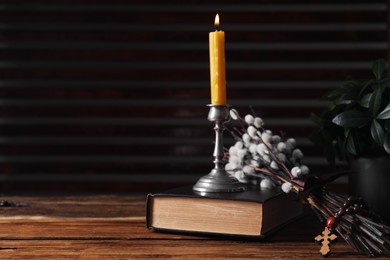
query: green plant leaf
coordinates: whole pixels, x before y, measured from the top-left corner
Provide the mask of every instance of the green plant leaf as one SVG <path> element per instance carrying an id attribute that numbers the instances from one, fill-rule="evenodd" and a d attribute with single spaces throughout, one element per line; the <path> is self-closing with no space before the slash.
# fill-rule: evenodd
<path id="1" fill-rule="evenodd" d="M 371 117 L 369 113 L 367 113 L 355 110 L 349 110 L 339 114 L 333 118 L 332 122 L 337 125 L 348 128 L 353 127 L 362 127 L 371 121 Z"/>
<path id="2" fill-rule="evenodd" d="M 390 119 L 387 119 L 385 122 L 385 127 L 386 131 L 390 131 Z"/>
<path id="3" fill-rule="evenodd" d="M 350 134 L 350 129 L 349 128 L 345 128 L 344 131 L 344 135 L 346 139 Z"/>
<path id="4" fill-rule="evenodd" d="M 342 95 L 343 95 L 345 91 L 341 88 L 337 88 L 337 89 L 331 91 L 327 93 L 320 98 L 323 100 L 334 100 L 338 98 Z"/>
<path id="5" fill-rule="evenodd" d="M 372 95 L 372 93 L 367 93 L 369 94 L 364 95 L 360 101 L 359 100 L 359 104 L 363 107 L 367 108 L 369 107 L 369 103 Z"/>
<path id="6" fill-rule="evenodd" d="M 379 60 L 374 61 L 372 65 L 372 69 L 373 73 L 378 81 L 379 80 L 380 80 L 382 75 L 385 70 L 386 66 L 386 63 L 384 59 L 377 59 Z"/>
<path id="7" fill-rule="evenodd" d="M 347 86 L 344 86 L 345 90 L 345 94 L 340 97 L 341 100 L 345 101 L 358 102 L 361 98 L 360 89 L 362 88 L 362 84 L 360 81 L 356 81 Z"/>
<path id="8" fill-rule="evenodd" d="M 355 101 L 348 99 L 350 100 L 345 100 L 341 99 L 337 101 L 337 104 L 342 104 L 347 105 L 352 103 Z"/>
<path id="9" fill-rule="evenodd" d="M 375 118 L 378 113 L 380 108 L 382 97 L 382 92 L 383 92 L 381 87 L 377 87 L 379 88 L 375 89 L 371 96 L 369 103 L 369 109 L 373 116 Z"/>
<path id="10" fill-rule="evenodd" d="M 376 118 L 379 119 L 389 119 L 390 117 L 390 104 L 388 104 L 386 108 L 382 111 L 380 112 Z"/>
<path id="11" fill-rule="evenodd" d="M 359 96 L 360 96 L 364 95 L 362 94 L 365 93 L 366 89 L 376 82 L 378 81 L 372 79 L 370 80 L 369 80 L 365 82 L 364 81 L 364 85 L 363 83 L 362 86 L 359 92 Z"/>
<path id="12" fill-rule="evenodd" d="M 310 115 L 310 117 L 312 121 L 313 122 L 317 125 L 319 126 L 323 125 L 323 121 L 324 121 L 322 118 L 315 114 L 316 113 L 311 112 Z"/>
<path id="13" fill-rule="evenodd" d="M 375 141 L 375 142 L 381 146 L 383 146 L 384 142 L 384 131 L 382 127 L 377 120 L 374 119 L 372 122 L 371 127 L 371 135 Z"/>
<path id="14" fill-rule="evenodd" d="M 357 155 L 355 143 L 353 137 L 351 133 L 346 140 L 346 144 L 345 147 L 347 152 L 353 155 Z"/>
<path id="15" fill-rule="evenodd" d="M 385 150 L 389 155 L 390 153 L 390 133 L 386 133 L 384 141 L 384 145 L 383 146 Z"/>

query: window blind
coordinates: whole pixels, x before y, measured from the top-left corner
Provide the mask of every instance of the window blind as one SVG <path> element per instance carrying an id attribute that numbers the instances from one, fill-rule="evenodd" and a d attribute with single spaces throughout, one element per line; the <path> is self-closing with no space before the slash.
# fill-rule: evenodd
<path id="1" fill-rule="evenodd" d="M 238 2 L 234 1 L 180 1 L 68 0 L 48 1 L 0 0 L 0 191 L 5 192 L 138 192 L 159 190 L 173 186 L 192 183 L 211 170 L 214 132 L 207 118 L 209 95 L 208 32 L 212 31 L 215 12 L 221 15 L 221 27 L 226 34 L 227 86 L 228 103 L 245 113 L 252 107 L 273 132 L 283 131 L 295 138 L 305 155 L 305 161 L 315 173 L 327 171 L 327 164 L 319 149 L 315 148 L 307 138 L 313 126 L 309 118 L 310 112 L 320 112 L 326 104 L 319 101 L 320 96 L 339 85 L 349 74 L 364 78 L 369 75 L 372 60 L 387 56 L 387 5 L 381 1 L 343 1 L 267 0 Z M 226 137 L 226 146 L 233 142 Z"/>

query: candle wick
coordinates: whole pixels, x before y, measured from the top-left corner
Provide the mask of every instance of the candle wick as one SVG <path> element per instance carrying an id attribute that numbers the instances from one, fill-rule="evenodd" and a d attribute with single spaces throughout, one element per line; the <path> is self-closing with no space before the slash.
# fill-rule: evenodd
<path id="1" fill-rule="evenodd" d="M 219 26 L 217 24 L 215 27 L 216 32 L 217 31 L 219 30 Z"/>

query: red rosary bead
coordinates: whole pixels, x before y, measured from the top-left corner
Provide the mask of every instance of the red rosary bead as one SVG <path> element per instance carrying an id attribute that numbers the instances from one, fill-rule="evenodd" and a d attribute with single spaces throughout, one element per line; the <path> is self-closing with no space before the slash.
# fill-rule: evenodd
<path id="1" fill-rule="evenodd" d="M 332 229 L 336 228 L 337 224 L 338 224 L 336 218 L 334 217 L 329 217 L 326 222 L 326 227 L 330 229 Z"/>

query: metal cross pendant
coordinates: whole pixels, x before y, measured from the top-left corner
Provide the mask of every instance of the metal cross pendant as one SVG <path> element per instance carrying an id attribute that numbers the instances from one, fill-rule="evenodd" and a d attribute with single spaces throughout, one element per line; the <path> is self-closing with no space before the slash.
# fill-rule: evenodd
<path id="1" fill-rule="evenodd" d="M 326 226 L 325 228 L 321 235 L 316 236 L 315 239 L 317 242 L 321 242 L 322 246 L 320 250 L 320 252 L 322 255 L 323 256 L 328 256 L 326 255 L 330 254 L 330 243 L 336 239 L 337 237 L 336 235 L 331 233 L 329 229 Z"/>

